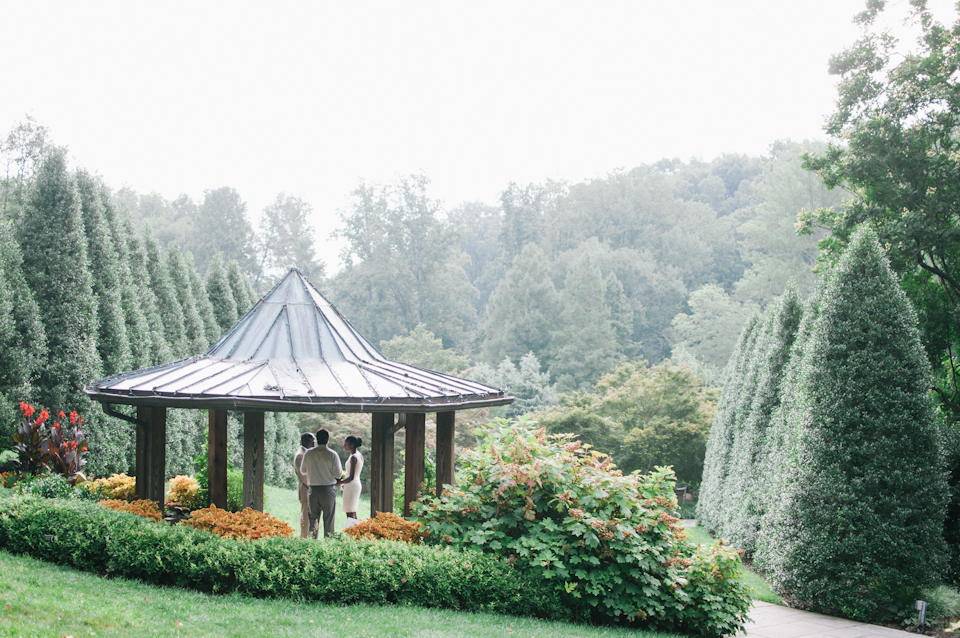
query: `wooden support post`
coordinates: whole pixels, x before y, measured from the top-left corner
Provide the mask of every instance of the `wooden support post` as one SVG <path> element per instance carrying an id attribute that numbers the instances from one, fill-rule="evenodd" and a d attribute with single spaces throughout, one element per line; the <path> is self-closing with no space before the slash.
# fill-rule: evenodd
<path id="1" fill-rule="evenodd" d="M 416 500 L 419 487 L 424 482 L 425 474 L 425 446 L 426 442 L 425 419 L 425 413 L 406 413 L 405 464 L 404 517 L 410 516 L 410 503 Z"/>
<path id="2" fill-rule="evenodd" d="M 209 410 L 208 449 L 208 467 L 209 495 L 210 503 L 222 509 L 226 509 L 227 501 L 227 469 L 228 465 L 227 452 L 227 412 L 223 410 Z"/>
<path id="3" fill-rule="evenodd" d="M 436 417 L 436 465 L 437 469 L 436 488 L 438 496 L 442 494 L 444 485 L 453 485 L 455 480 L 454 465 L 455 445 L 454 441 L 455 431 L 455 410 L 446 412 L 437 412 Z"/>
<path id="4" fill-rule="evenodd" d="M 377 512 L 393 513 L 393 490 L 394 446 L 395 434 L 393 429 L 394 421 L 394 413 L 372 413 L 371 470 L 370 496 L 371 500 L 371 516 L 376 516 Z"/>
<path id="5" fill-rule="evenodd" d="M 156 501 L 162 511 L 166 484 L 165 477 L 166 417 L 166 408 L 157 408 L 137 407 L 137 418 L 148 424 L 146 427 L 138 426 L 137 431 L 136 471 L 137 475 L 136 493 L 138 498 Z"/>
<path id="6" fill-rule="evenodd" d="M 265 416 L 263 412 L 244 412 L 244 457 L 243 480 L 243 507 L 248 507 L 262 512 L 264 503 L 264 424 Z"/>

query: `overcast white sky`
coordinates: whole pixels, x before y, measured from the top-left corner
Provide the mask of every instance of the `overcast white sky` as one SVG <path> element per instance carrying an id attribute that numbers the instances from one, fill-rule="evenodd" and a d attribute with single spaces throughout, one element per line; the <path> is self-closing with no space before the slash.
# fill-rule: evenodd
<path id="1" fill-rule="evenodd" d="M 312 203 L 319 241 L 329 266 L 338 261 L 326 239 L 359 179 L 384 182 L 420 170 L 432 179 L 432 194 L 450 206 L 469 199 L 493 203 L 508 182 L 539 182 L 549 178 L 577 181 L 669 157 L 711 159 L 723 153 L 763 154 L 774 140 L 824 138 L 821 128 L 835 98 L 834 79 L 827 74 L 827 59 L 857 38 L 851 19 L 864 6 L 863 0 L 694 0 L 611 2 L 199 2 L 42 2 L 6 0 L 1 7 L 0 134 L 29 114 L 49 128 L 55 142 L 68 146 L 76 163 L 100 174 L 114 189 L 124 185 L 172 198 L 183 192 L 201 201 L 204 189 L 232 185 L 246 199 L 252 219 L 282 190 Z"/>

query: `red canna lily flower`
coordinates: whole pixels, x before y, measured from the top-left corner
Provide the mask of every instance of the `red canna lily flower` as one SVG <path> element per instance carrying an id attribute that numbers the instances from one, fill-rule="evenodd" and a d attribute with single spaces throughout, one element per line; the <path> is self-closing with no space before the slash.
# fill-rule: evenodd
<path id="1" fill-rule="evenodd" d="M 70 414 L 69 419 L 71 424 L 75 424 L 77 422 L 78 416 L 77 412 L 73 410 Z"/>
<path id="2" fill-rule="evenodd" d="M 65 413 L 61 410 L 58 414 L 58 417 L 62 419 L 62 418 L 66 418 L 66 417 Z"/>

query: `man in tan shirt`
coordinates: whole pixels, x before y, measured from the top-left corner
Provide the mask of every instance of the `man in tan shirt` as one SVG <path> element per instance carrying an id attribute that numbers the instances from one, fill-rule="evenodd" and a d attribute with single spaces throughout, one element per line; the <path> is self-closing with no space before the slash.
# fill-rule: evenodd
<path id="1" fill-rule="evenodd" d="M 307 477 L 301 470 L 301 465 L 303 456 L 306 451 L 315 446 L 315 438 L 313 434 L 304 432 L 301 436 L 301 447 L 296 453 L 294 457 L 294 469 L 296 474 L 298 495 L 301 506 L 300 527 L 300 534 L 301 538 L 308 538 L 310 533 L 308 508 L 309 506 Z"/>

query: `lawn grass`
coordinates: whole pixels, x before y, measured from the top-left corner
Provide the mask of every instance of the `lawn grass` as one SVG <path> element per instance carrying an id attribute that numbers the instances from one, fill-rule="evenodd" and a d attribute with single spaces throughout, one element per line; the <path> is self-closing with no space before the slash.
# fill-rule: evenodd
<path id="1" fill-rule="evenodd" d="M 296 490 L 288 489 L 265 485 L 264 490 L 265 502 L 264 511 L 279 519 L 288 523 L 294 530 L 294 535 L 298 537 L 300 528 L 300 505 Z M 338 492 L 337 507 L 335 521 L 335 531 L 342 531 L 346 523 L 346 515 L 342 508 L 342 500 Z M 361 494 L 357 515 L 361 520 L 370 516 L 370 501 L 369 494 Z"/>
<path id="2" fill-rule="evenodd" d="M 257 599 L 236 595 L 217 596 L 173 588 L 161 588 L 134 581 L 104 578 L 0 550 L 0 570 L 5 576 L 0 582 L 0 636 L 96 636 L 100 637 L 181 636 L 256 636 L 377 637 L 500 637 L 512 635 L 539 638 L 667 638 L 668 634 L 606 627 L 597 627 L 489 614 L 466 613 L 410 607 L 353 605 L 340 607 L 285 600 Z"/>
<path id="3" fill-rule="evenodd" d="M 742 565 L 739 571 L 741 579 L 750 591 L 751 599 L 783 606 L 783 602 L 780 596 L 775 593 L 761 576 L 746 565 Z M 701 527 L 697 525 L 692 521 L 686 521 L 686 530 L 691 541 L 701 544 L 716 544 L 716 539 L 711 536 Z"/>

